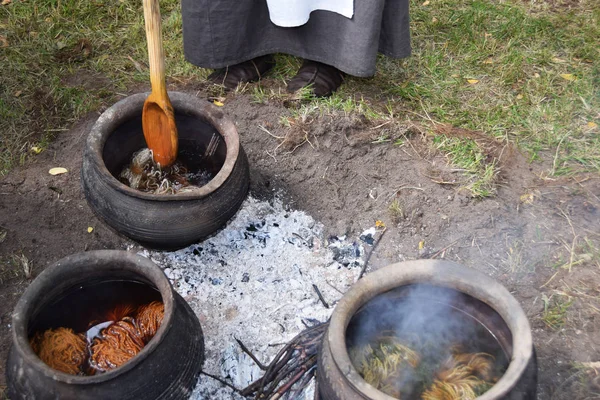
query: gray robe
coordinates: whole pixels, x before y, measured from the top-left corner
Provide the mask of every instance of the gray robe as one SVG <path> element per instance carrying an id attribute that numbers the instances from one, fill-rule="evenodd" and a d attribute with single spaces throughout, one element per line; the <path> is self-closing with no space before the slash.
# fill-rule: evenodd
<path id="1" fill-rule="evenodd" d="M 270 22 L 266 0 L 182 0 L 183 36 L 185 57 L 188 61 L 200 67 L 216 69 L 235 64 L 266 54 L 283 53 L 331 65 L 353 76 L 366 77 L 374 75 L 377 51 L 396 59 L 410 56 L 409 9 L 408 0 L 355 0 L 355 11 L 352 19 L 327 11 L 314 11 L 305 25 L 289 28 L 279 27 Z"/>

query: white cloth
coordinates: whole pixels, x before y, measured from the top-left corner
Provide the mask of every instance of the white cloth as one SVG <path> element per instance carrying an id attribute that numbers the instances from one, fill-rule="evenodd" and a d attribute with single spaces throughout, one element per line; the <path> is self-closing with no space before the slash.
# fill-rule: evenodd
<path id="1" fill-rule="evenodd" d="M 352 18 L 354 11 L 354 0 L 267 0 L 267 5 L 269 10 L 270 20 L 276 25 L 283 27 L 295 27 L 303 25 L 308 22 L 311 12 L 317 10 L 325 10 L 340 14 L 348 18 Z"/>

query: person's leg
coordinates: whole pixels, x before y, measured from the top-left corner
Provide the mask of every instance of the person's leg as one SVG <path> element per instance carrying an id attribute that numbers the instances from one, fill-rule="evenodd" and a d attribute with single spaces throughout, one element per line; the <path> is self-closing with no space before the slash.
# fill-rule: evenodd
<path id="1" fill-rule="evenodd" d="M 287 84 L 287 91 L 292 93 L 306 87 L 310 87 L 313 94 L 318 97 L 325 97 L 330 95 L 337 90 L 344 80 L 344 74 L 339 70 L 332 66 L 318 62 L 309 60 L 305 60 L 303 64 L 296 74 Z"/>
<path id="2" fill-rule="evenodd" d="M 219 69 L 210 74 L 207 79 L 213 83 L 222 85 L 229 89 L 234 89 L 241 83 L 258 81 L 275 65 L 275 61 L 273 55 L 265 55 L 246 61 Z"/>

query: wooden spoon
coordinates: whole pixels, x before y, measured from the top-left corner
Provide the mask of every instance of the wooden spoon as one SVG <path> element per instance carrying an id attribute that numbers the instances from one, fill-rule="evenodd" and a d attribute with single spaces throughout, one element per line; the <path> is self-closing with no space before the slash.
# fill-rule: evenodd
<path id="1" fill-rule="evenodd" d="M 166 88 L 164 54 L 161 35 L 161 21 L 158 0 L 143 0 L 146 33 L 148 46 L 151 85 L 152 91 L 144 103 L 142 117 L 142 125 L 145 139 L 149 149 L 153 152 L 154 161 L 164 167 L 173 163 L 177 159 L 178 143 L 178 137 L 173 108 L 169 99 Z"/>

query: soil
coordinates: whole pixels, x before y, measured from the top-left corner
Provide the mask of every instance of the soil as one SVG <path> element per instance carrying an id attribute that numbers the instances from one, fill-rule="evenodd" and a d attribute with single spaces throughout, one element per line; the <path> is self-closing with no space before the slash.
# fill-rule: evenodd
<path id="1" fill-rule="evenodd" d="M 461 186 L 463 174 L 449 166 L 444 156 L 431 150 L 430 139 L 419 126 L 406 126 L 399 122 L 368 121 L 362 116 L 326 115 L 305 121 L 297 120 L 288 128 L 280 124 L 280 117 L 291 113 L 280 100 L 258 105 L 246 94 L 231 93 L 225 98 L 223 110 L 236 123 L 251 166 L 251 190 L 254 196 L 267 198 L 278 192 L 290 207 L 303 210 L 325 225 L 327 235 L 348 235 L 356 237 L 380 220 L 388 228 L 370 259 L 370 270 L 395 262 L 420 258 L 445 258 L 484 272 L 500 281 L 514 294 L 530 319 L 539 363 L 538 399 L 574 399 L 579 389 L 572 363 L 600 361 L 600 180 L 598 176 L 577 176 L 563 179 L 545 178 L 548 165 L 530 163 L 517 151 L 501 143 L 484 143 L 491 153 L 501 149 L 501 171 L 496 195 L 486 199 L 474 199 Z M 124 249 L 135 244 L 113 231 L 93 215 L 82 193 L 79 173 L 86 136 L 99 113 L 92 113 L 56 138 L 51 146 L 26 165 L 15 169 L 0 181 L 0 383 L 0 387 L 5 386 L 4 367 L 9 347 L 11 311 L 30 281 L 49 265 L 69 254 L 95 249 Z M 207 98 L 206 87 L 188 87 L 177 88 Z M 439 126 L 447 134 L 466 135 L 477 140 L 477 134 Z M 47 170 L 58 166 L 67 168 L 67 174 L 52 176 Z M 17 260 L 21 255 L 28 259 L 28 274 Z M 391 139 L 388 143 L 372 143 L 383 135 Z M 571 301 L 565 313 L 551 313 Z M 555 326 L 549 326 L 550 317 L 556 314 Z M 402 138 L 403 146 L 393 143 Z"/>

